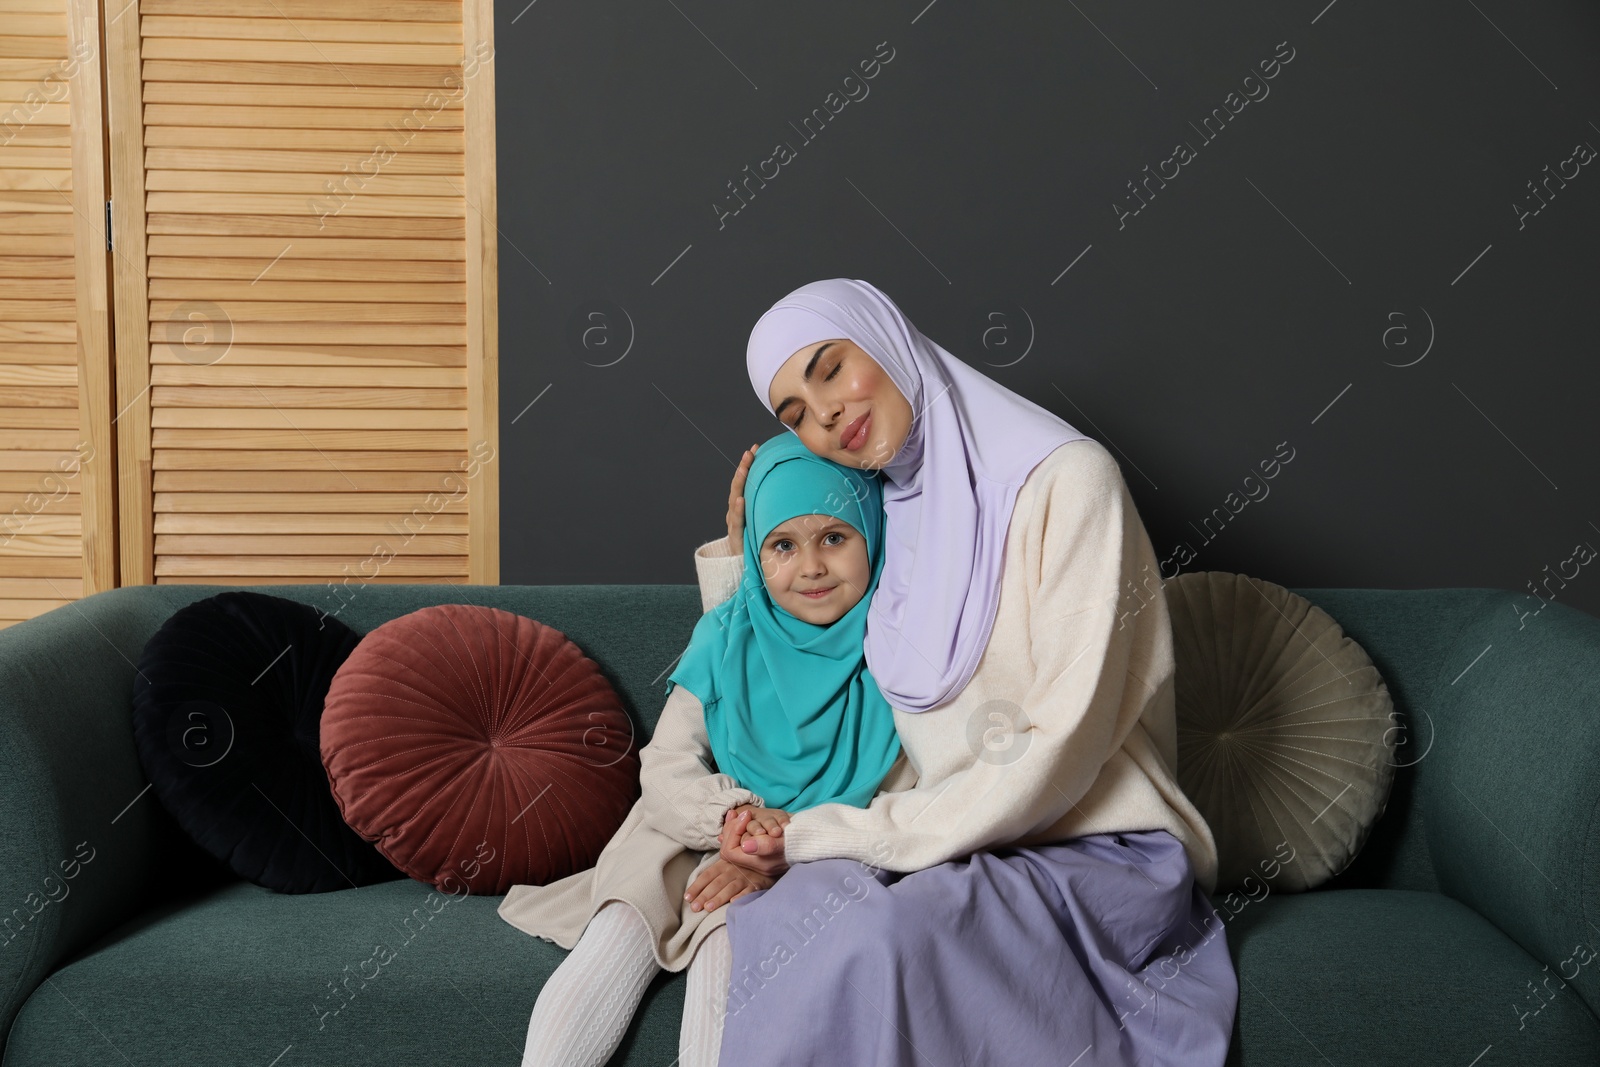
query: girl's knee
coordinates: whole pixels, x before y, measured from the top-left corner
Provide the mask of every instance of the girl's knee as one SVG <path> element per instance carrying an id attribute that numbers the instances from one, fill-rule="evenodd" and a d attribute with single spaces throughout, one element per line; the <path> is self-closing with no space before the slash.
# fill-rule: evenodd
<path id="1" fill-rule="evenodd" d="M 648 924 L 643 915 L 630 902 L 620 899 L 613 899 L 603 904 L 596 914 L 596 918 L 602 915 L 606 916 L 609 920 L 629 927 L 643 927 L 648 929 Z"/>

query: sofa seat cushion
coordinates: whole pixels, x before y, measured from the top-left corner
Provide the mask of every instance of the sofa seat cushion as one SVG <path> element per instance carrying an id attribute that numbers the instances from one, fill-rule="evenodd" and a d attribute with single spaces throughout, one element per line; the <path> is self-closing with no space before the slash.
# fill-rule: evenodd
<path id="1" fill-rule="evenodd" d="M 236 1064 L 282 1067 L 311 1064 L 382 1067 L 418 1063 L 518 1066 L 536 994 L 567 952 L 507 925 L 495 912 L 502 897 L 471 894 L 458 899 L 406 878 L 355 889 L 292 897 L 241 881 L 146 912 L 65 962 L 23 1005 L 5 1052 L 7 1064 L 201 1065 Z M 662 971 L 649 987 L 612 1064 L 661 1066 L 675 1059 L 686 974 Z"/>
<path id="2" fill-rule="evenodd" d="M 567 953 L 552 944 L 526 936 L 497 918 L 498 897 L 473 895 L 457 900 L 409 878 L 358 889 L 290 897 L 242 882 L 145 913 L 62 965 L 24 1004 L 6 1050 L 7 1061 L 31 1065 L 95 1063 L 274 1063 L 333 1063 L 389 1067 L 398 1062 L 466 1062 L 517 1067 L 536 993 Z M 1552 974 L 1487 921 L 1454 900 L 1433 893 L 1352 889 L 1215 900 L 1228 920 L 1224 930 L 1240 976 L 1239 1006 L 1229 1063 L 1240 1064 L 1241 1033 L 1252 1064 L 1466 1065 L 1492 1044 L 1485 1063 L 1600 1063 L 1600 1025 L 1570 990 L 1554 993 L 1538 1014 L 1519 1018 L 1512 1006 L 1531 1012 L 1530 987 Z M 685 975 L 662 972 L 653 980 L 612 1064 L 661 1066 L 675 1058 Z"/>
<path id="3" fill-rule="evenodd" d="M 1239 976 L 1240 994 L 1229 1064 L 1240 1064 L 1241 1037 L 1253 1064 L 1336 1064 L 1366 1067 L 1417 1067 L 1421 1064 L 1600 1063 L 1600 1024 L 1559 976 L 1467 906 L 1441 894 L 1398 890 L 1350 889 L 1267 895 L 1258 900 L 1220 895 L 1214 899 L 1224 917 L 1234 912 L 1224 928 Z M 1541 999 L 1532 987 L 1547 990 Z"/>

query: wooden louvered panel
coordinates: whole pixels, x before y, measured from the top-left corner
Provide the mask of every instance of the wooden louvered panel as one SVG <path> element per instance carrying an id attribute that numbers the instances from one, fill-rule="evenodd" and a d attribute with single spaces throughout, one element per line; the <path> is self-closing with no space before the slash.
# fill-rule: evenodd
<path id="1" fill-rule="evenodd" d="M 498 582 L 495 356 L 492 8 L 489 0 L 404 0 L 377 6 L 342 0 L 144 0 L 112 29 L 107 58 L 128 102 L 113 123 L 114 189 L 134 206 L 117 214 L 116 235 L 145 266 L 128 291 L 119 289 L 119 390 L 131 409 L 121 421 L 125 479 L 141 487 L 124 497 L 123 568 L 147 581 L 238 583 L 381 581 Z"/>
<path id="2" fill-rule="evenodd" d="M 109 341 L 106 319 L 107 279 L 103 213 L 104 190 L 97 5 L 58 0 L 4 0 L 0 12 L 0 629 L 115 585 Z"/>

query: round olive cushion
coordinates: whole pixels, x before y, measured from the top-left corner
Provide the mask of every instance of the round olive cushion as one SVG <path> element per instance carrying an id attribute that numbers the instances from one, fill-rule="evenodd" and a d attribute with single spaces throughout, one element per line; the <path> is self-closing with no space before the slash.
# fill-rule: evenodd
<path id="1" fill-rule="evenodd" d="M 542 885 L 592 866 L 639 796 L 639 762 L 631 718 L 597 664 L 559 630 L 523 616 L 485 606 L 446 604 L 418 610 L 385 623 L 367 634 L 338 671 L 329 687 L 321 737 L 322 759 L 344 820 L 401 870 L 448 893 L 500 894 L 517 884 Z"/>
<path id="2" fill-rule="evenodd" d="M 1175 640 L 1179 785 L 1208 821 L 1218 850 L 1217 891 L 1266 880 L 1277 892 L 1311 889 L 1341 871 L 1356 856 L 1386 805 L 1395 769 L 1395 727 L 1391 696 L 1372 661 L 1326 612 L 1285 588 L 1241 574 L 1211 571 L 1186 573 L 1163 583 Z"/>

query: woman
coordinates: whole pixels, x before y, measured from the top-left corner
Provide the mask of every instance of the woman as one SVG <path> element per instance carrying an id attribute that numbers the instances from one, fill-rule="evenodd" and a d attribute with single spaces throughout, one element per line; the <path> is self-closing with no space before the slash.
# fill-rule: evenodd
<path id="1" fill-rule="evenodd" d="M 755 324 L 746 356 L 751 383 L 767 408 L 817 456 L 883 473 L 887 555 L 863 641 L 867 664 L 894 712 L 896 730 L 918 779 L 911 788 L 882 789 L 865 809 L 827 803 L 792 815 L 779 833 L 745 835 L 746 814 L 730 820 L 719 839 L 721 857 L 780 880 L 727 905 L 733 960 L 721 1064 L 1020 1064 L 1222 1064 L 1237 1002 L 1237 977 L 1204 893 L 1215 888 L 1216 850 L 1208 825 L 1177 784 L 1172 636 L 1153 549 L 1115 461 L 1101 444 L 967 366 L 919 332 L 881 291 L 863 281 L 836 279 L 806 285 L 781 300 Z M 704 603 L 718 603 L 740 579 L 731 536 L 696 550 Z M 730 496 L 730 536 L 742 519 L 742 462 Z"/>

